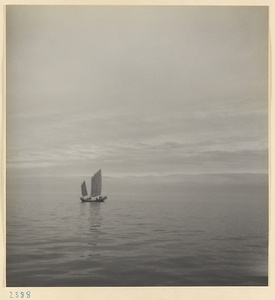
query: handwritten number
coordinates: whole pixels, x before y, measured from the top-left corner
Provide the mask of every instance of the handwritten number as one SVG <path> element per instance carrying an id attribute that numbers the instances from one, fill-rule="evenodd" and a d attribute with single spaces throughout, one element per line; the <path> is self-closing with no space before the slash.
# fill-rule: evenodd
<path id="1" fill-rule="evenodd" d="M 21 292 L 15 292 L 15 298 L 20 298 L 20 294 L 22 299 L 23 297 L 24 299 L 26 293 L 26 298 L 31 298 L 31 292 L 29 291 L 25 292 L 27 293 Z M 10 298 L 14 298 L 13 295 L 13 294 L 10 290 L 9 294 L 10 292 Z"/>

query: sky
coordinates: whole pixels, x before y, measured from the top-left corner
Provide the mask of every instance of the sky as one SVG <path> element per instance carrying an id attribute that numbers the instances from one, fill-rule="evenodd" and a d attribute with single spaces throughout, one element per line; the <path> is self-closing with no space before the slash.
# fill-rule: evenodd
<path id="1" fill-rule="evenodd" d="M 161 178 L 166 175 L 172 178 L 191 175 L 216 174 L 266 174 L 268 167 L 268 79 L 267 75 L 268 59 L 268 11 L 266 7 L 169 7 L 71 6 L 8 6 L 7 11 L 7 174 L 12 177 L 43 177 L 90 176 L 100 168 L 108 178 Z"/>

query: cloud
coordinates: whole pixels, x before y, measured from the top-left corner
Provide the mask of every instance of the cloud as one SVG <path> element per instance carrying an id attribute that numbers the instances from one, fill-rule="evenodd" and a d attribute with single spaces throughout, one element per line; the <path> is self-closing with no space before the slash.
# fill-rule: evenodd
<path id="1" fill-rule="evenodd" d="M 99 168 L 104 169 L 107 176 L 132 176 L 136 175 L 143 176 L 151 174 L 157 175 L 182 174 L 192 174 L 224 172 L 231 172 L 236 173 L 240 172 L 263 173 L 267 172 L 268 154 L 267 149 L 253 150 L 252 149 L 227 151 L 223 150 L 205 150 L 201 147 L 175 142 L 151 143 L 140 142 L 132 143 L 124 142 L 126 143 L 109 143 L 86 146 L 75 145 L 63 150 L 57 149 L 46 150 L 39 152 L 31 151 L 26 155 L 20 155 L 12 157 L 7 163 L 8 169 L 18 170 L 32 170 L 30 174 L 38 170 L 56 175 L 83 174 L 89 175 L 95 170 Z"/>
<path id="2" fill-rule="evenodd" d="M 131 175 L 230 172 L 267 172 L 267 81 L 267 10 L 263 8 L 226 8 L 130 7 L 124 8 L 84 7 L 8 7 L 7 43 L 7 167 L 14 170 L 28 169 L 37 174 L 42 170 L 48 174 L 89 174 L 97 168 L 105 168 L 108 175 L 114 176 Z"/>

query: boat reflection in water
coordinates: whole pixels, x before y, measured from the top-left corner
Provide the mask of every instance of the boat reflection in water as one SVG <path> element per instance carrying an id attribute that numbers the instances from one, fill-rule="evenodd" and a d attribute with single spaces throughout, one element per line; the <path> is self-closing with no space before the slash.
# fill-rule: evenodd
<path id="1" fill-rule="evenodd" d="M 102 223 L 102 217 L 100 209 L 101 207 L 100 203 L 96 202 L 91 202 L 87 207 L 87 204 L 82 202 L 80 210 L 81 212 L 81 216 L 80 216 L 83 222 L 80 229 L 81 233 L 86 236 L 86 242 L 82 246 L 87 250 L 83 251 L 85 252 L 84 256 L 93 256 L 97 254 L 96 247 L 98 244 L 99 240 L 101 237 L 100 230 Z"/>

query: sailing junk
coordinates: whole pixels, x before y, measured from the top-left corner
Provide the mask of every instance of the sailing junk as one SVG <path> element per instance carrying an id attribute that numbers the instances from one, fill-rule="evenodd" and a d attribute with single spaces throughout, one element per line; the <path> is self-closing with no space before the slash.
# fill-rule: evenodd
<path id="1" fill-rule="evenodd" d="M 101 195 L 102 183 L 102 177 L 101 170 L 100 170 L 92 176 L 91 181 L 91 194 L 89 197 L 87 191 L 86 182 L 84 181 L 81 185 L 82 198 L 81 196 L 80 198 L 83 203 L 84 202 L 103 202 L 106 198 L 107 200 L 107 196 L 103 196 Z"/>

